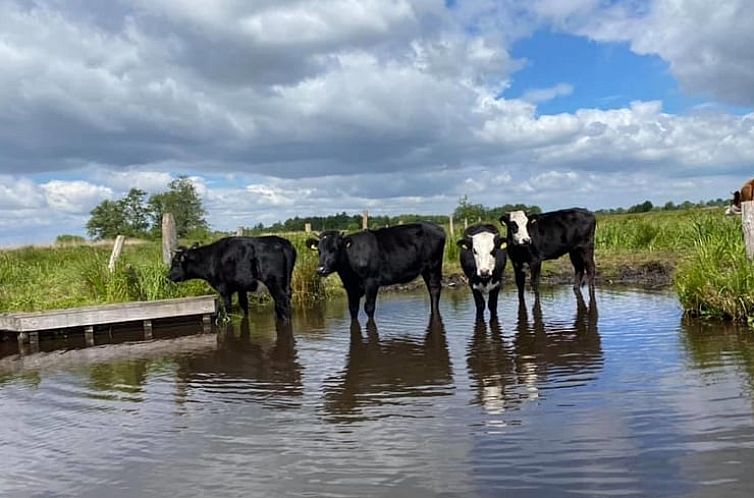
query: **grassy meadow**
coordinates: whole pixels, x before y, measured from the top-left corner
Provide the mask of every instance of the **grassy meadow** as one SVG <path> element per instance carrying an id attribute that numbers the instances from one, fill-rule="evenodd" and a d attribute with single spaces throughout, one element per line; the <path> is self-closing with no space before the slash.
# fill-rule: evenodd
<path id="1" fill-rule="evenodd" d="M 596 255 L 599 280 L 604 283 L 626 280 L 627 273 L 634 283 L 643 284 L 641 268 L 675 268 L 673 281 L 682 305 L 689 314 L 713 318 L 745 320 L 754 315 L 754 270 L 745 255 L 739 218 L 725 218 L 719 208 L 653 212 L 637 214 L 612 214 L 599 216 L 596 237 Z M 161 250 L 157 242 L 126 245 L 114 273 L 106 270 L 111 248 L 107 245 L 66 245 L 44 248 L 32 247 L 0 251 L 0 312 L 45 310 L 94 304 L 191 296 L 212 293 L 212 289 L 201 280 L 174 284 L 165 278 L 167 271 L 161 261 Z M 304 246 L 307 233 L 281 234 L 292 241 L 299 254 L 294 274 L 294 305 L 303 305 L 321 300 L 341 291 L 337 275 L 322 280 L 314 274 L 318 256 Z M 561 275 L 566 280 L 572 272 L 568 257 L 544 263 L 543 278 Z M 460 272 L 456 240 L 448 237 L 444 271 L 446 275 Z M 512 286 L 512 270 L 506 268 L 506 278 Z"/>

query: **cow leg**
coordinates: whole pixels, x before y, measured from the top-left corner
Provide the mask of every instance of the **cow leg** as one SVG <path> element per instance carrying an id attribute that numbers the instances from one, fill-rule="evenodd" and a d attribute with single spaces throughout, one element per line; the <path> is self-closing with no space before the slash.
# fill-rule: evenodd
<path id="1" fill-rule="evenodd" d="M 525 289 L 525 281 L 526 275 L 522 265 L 518 264 L 519 265 L 514 265 L 514 271 L 515 277 L 518 293 L 519 303 L 521 304 L 525 302 L 525 297 L 524 293 Z"/>
<path id="2" fill-rule="evenodd" d="M 365 300 L 364 309 L 367 315 L 369 321 L 373 321 L 376 308 L 376 302 L 377 294 L 379 286 L 377 284 L 370 282 L 365 283 Z"/>
<path id="3" fill-rule="evenodd" d="M 485 303 L 484 297 L 482 292 L 476 289 L 472 288 L 472 294 L 475 302 L 476 308 L 476 316 L 479 320 L 484 317 Z"/>
<path id="4" fill-rule="evenodd" d="M 238 290 L 238 299 L 240 308 L 243 310 L 244 316 L 249 316 L 249 309 L 248 296 L 246 290 Z"/>
<path id="5" fill-rule="evenodd" d="M 346 290 L 348 298 L 348 305 L 351 318 L 352 321 L 357 321 L 358 318 L 359 307 L 361 296 L 365 293 L 359 289 L 347 288 Z"/>
<path id="6" fill-rule="evenodd" d="M 442 264 L 440 259 L 440 264 L 433 268 L 424 271 L 422 275 L 430 295 L 431 312 L 431 316 L 439 315 L 439 303 L 442 287 Z"/>
<path id="7" fill-rule="evenodd" d="M 542 261 L 538 261 L 530 264 L 531 274 L 531 284 L 532 290 L 535 294 L 535 299 L 538 299 L 539 295 L 539 284 L 541 271 Z"/>
<path id="8" fill-rule="evenodd" d="M 581 249 L 576 249 L 568 253 L 574 269 L 574 290 L 578 290 L 582 286 L 584 278 L 584 272 L 585 268 L 583 252 Z"/>
<path id="9" fill-rule="evenodd" d="M 270 279 L 264 282 L 268 289 L 274 301 L 276 320 L 283 322 L 288 322 L 290 319 L 290 301 L 289 294 L 277 280 L 273 279 Z"/>
<path id="10" fill-rule="evenodd" d="M 224 308 L 226 314 L 230 314 L 232 307 L 232 291 L 228 289 L 226 285 L 219 285 L 215 287 L 217 291 L 221 296 L 223 300 Z"/>
<path id="11" fill-rule="evenodd" d="M 596 266 L 594 258 L 594 248 L 595 247 L 591 246 L 585 250 L 584 259 L 586 269 L 587 281 L 589 288 L 590 295 L 594 293 L 594 283 L 596 271 Z"/>
<path id="12" fill-rule="evenodd" d="M 490 312 L 490 318 L 493 319 L 497 317 L 498 293 L 499 295 L 500 287 L 498 286 L 490 291 L 488 295 L 488 300 L 487 304 Z"/>

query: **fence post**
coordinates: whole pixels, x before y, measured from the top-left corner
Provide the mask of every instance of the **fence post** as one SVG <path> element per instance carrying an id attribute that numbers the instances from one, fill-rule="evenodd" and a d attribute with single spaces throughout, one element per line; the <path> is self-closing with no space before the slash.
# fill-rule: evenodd
<path id="1" fill-rule="evenodd" d="M 464 218 L 464 230 L 468 228 L 468 219 L 466 218 Z"/>
<path id="2" fill-rule="evenodd" d="M 177 236 L 175 220 L 171 213 L 164 213 L 162 220 L 162 249 L 163 261 L 166 265 L 170 265 L 174 253 L 177 247 Z"/>
<path id="3" fill-rule="evenodd" d="M 742 215 L 742 226 L 746 252 L 747 258 L 750 260 L 754 259 L 754 201 L 746 201 L 741 203 Z"/>
<path id="4" fill-rule="evenodd" d="M 453 238 L 455 237 L 454 232 L 453 215 L 449 216 L 449 230 L 451 238 Z"/>
<path id="5" fill-rule="evenodd" d="M 111 254 L 108 265 L 108 270 L 112 273 L 115 269 L 116 262 L 119 258 L 123 248 L 125 239 L 125 236 L 121 235 L 118 235 L 115 240 L 115 242 Z"/>
<path id="6" fill-rule="evenodd" d="M 243 226 L 239 226 L 236 230 L 236 236 L 238 236 L 240 237 L 244 235 L 244 228 Z"/>
<path id="7" fill-rule="evenodd" d="M 305 231 L 306 233 L 310 233 L 311 231 L 311 223 L 305 223 Z"/>
<path id="8" fill-rule="evenodd" d="M 366 209 L 362 214 L 362 229 L 367 229 L 368 227 L 368 212 Z"/>

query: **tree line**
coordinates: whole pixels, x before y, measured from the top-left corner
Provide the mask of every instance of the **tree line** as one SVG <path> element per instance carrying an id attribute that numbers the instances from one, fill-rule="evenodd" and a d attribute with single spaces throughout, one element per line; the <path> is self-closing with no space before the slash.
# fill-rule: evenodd
<path id="1" fill-rule="evenodd" d="M 142 190 L 133 187 L 123 198 L 116 200 L 105 200 L 92 210 L 85 229 L 93 240 L 114 238 L 119 235 L 135 238 L 159 238 L 163 214 L 169 212 L 174 215 L 178 237 L 205 240 L 213 236 L 227 234 L 222 232 L 211 233 L 205 218 L 206 211 L 195 187 L 188 177 L 182 176 L 170 182 L 166 190 L 149 196 Z M 334 230 L 354 231 L 362 228 L 362 214 L 350 214 L 344 212 L 323 216 L 294 217 L 268 225 L 261 223 L 248 227 L 244 231 L 249 234 L 291 232 L 304 231 L 307 224 L 315 231 Z M 480 203 L 472 203 L 466 195 L 460 198 L 452 214 L 456 223 L 496 222 L 503 213 L 520 210 L 530 213 L 541 213 L 542 209 L 538 205 L 508 204 L 495 207 L 488 207 Z M 719 199 L 695 202 L 687 201 L 677 204 L 670 201 L 660 207 L 647 200 L 626 208 L 602 209 L 595 211 L 599 214 L 641 213 L 650 211 L 688 209 L 692 208 L 726 206 L 727 200 Z M 444 224 L 448 222 L 448 215 L 438 215 L 402 214 L 397 216 L 379 215 L 369 215 L 369 226 L 374 228 L 421 221 L 428 221 Z"/>

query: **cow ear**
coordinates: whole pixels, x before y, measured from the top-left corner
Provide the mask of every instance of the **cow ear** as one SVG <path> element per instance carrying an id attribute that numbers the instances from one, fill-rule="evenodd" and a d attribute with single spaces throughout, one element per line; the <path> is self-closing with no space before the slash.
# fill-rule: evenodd
<path id="1" fill-rule="evenodd" d="M 500 237 L 496 237 L 495 241 L 495 245 L 501 250 L 503 250 L 507 247 L 507 243 L 506 240 Z"/>
<path id="2" fill-rule="evenodd" d="M 539 215 L 537 214 L 530 214 L 526 216 L 531 224 L 538 222 Z"/>
<path id="3" fill-rule="evenodd" d="M 346 248 L 350 248 L 353 242 L 352 238 L 349 236 L 347 236 L 343 238 L 344 247 L 345 246 Z"/>
<path id="4" fill-rule="evenodd" d="M 318 250 L 319 240 L 314 238 L 308 238 L 305 243 L 306 247 L 310 249 L 311 250 Z"/>
<path id="5" fill-rule="evenodd" d="M 508 213 L 504 213 L 506 214 L 501 215 L 499 219 L 500 223 L 507 226 L 510 220 L 510 214 Z"/>
<path id="6" fill-rule="evenodd" d="M 469 250 L 470 248 L 470 244 L 468 239 L 464 238 L 457 241 L 457 245 L 462 249 L 465 250 Z"/>

